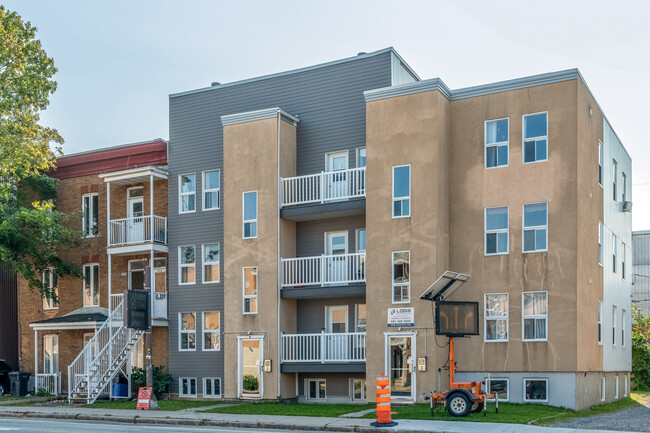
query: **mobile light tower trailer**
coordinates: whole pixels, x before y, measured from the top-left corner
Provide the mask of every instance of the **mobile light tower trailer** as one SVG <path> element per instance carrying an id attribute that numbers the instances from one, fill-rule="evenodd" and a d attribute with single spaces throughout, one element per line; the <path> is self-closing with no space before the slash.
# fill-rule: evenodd
<path id="1" fill-rule="evenodd" d="M 498 413 L 498 403 L 494 395 L 483 392 L 482 386 L 483 382 L 455 382 L 455 371 L 459 368 L 455 357 L 454 342 L 454 337 L 465 337 L 473 335 L 479 335 L 478 302 L 467 302 L 445 301 L 453 292 L 471 277 L 466 274 L 446 271 L 421 295 L 420 299 L 435 302 L 435 327 L 436 335 L 443 335 L 448 337 L 449 355 L 449 390 L 434 392 L 424 398 L 430 401 L 432 415 L 438 403 L 445 403 L 446 409 L 451 416 L 459 417 L 483 411 L 485 416 L 487 399 L 495 399 Z M 440 369 L 438 368 L 438 387 L 441 387 Z"/>

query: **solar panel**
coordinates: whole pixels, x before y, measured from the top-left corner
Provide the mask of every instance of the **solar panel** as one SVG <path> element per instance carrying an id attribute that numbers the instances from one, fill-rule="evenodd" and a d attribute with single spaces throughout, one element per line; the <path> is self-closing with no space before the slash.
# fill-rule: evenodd
<path id="1" fill-rule="evenodd" d="M 470 275 L 454 272 L 447 270 L 420 296 L 420 299 L 432 301 L 440 301 L 447 298 L 459 287 L 470 278 Z"/>

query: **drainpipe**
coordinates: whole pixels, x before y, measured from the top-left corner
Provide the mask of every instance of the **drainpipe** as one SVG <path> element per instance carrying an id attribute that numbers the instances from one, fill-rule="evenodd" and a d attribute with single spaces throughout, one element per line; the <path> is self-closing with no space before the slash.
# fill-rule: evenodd
<path id="1" fill-rule="evenodd" d="M 281 280 L 282 276 L 281 257 L 281 248 L 280 243 L 281 239 L 280 230 L 281 225 L 280 220 L 281 190 L 282 187 L 280 177 L 280 142 L 281 136 L 280 132 L 281 122 L 281 110 L 278 108 L 277 117 L 277 176 L 278 188 L 277 195 L 278 199 L 277 204 L 277 267 L 278 271 L 277 292 L 277 354 L 278 354 L 276 366 L 277 384 L 277 394 L 276 398 L 280 399 L 281 395 L 281 369 L 280 362 L 281 358 L 280 354 L 282 349 L 281 328 L 280 318 L 281 308 Z"/>

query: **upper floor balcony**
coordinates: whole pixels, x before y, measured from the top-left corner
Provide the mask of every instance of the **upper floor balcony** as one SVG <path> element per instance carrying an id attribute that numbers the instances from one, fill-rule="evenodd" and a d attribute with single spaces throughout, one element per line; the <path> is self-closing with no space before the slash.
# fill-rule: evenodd
<path id="1" fill-rule="evenodd" d="M 167 245 L 167 218 L 155 215 L 145 215 L 141 216 L 135 216 L 120 219 L 110 220 L 109 225 L 109 247 L 130 245 L 153 242 L 164 245 Z"/>
<path id="2" fill-rule="evenodd" d="M 281 179 L 281 210 L 282 217 L 298 221 L 302 220 L 315 219 L 312 215 L 334 213 L 339 216 L 365 213 L 366 181 L 365 175 L 366 167 L 355 168 L 324 172 L 308 175 L 285 178 Z"/>

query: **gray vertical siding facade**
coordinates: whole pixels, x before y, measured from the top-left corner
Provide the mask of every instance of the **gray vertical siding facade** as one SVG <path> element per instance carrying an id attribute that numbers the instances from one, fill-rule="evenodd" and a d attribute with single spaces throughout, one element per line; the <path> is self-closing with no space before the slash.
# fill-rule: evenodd
<path id="1" fill-rule="evenodd" d="M 220 168 L 222 181 L 228 174 L 228 167 L 223 167 L 223 139 L 220 116 L 274 107 L 279 107 L 301 119 L 297 131 L 297 175 L 316 173 L 325 170 L 325 153 L 348 150 L 348 167 L 356 167 L 356 149 L 365 146 L 365 108 L 364 91 L 391 85 L 391 51 L 385 50 L 374 54 L 268 77 L 170 96 L 169 173 L 169 277 L 170 281 L 169 300 L 170 320 L 169 333 L 170 361 L 169 370 L 173 377 L 172 393 L 178 393 L 178 377 L 197 378 L 197 393 L 199 397 L 203 394 L 202 377 L 223 377 L 224 365 L 224 351 L 237 350 L 222 344 L 220 352 L 205 352 L 201 350 L 202 334 L 201 312 L 221 311 L 222 334 L 229 331 L 223 328 L 223 276 L 219 284 L 202 285 L 202 261 L 200 246 L 206 243 L 220 242 L 221 248 L 221 265 L 223 269 L 223 256 L 229 253 L 227 245 L 223 245 L 223 207 L 242 204 L 221 202 L 221 209 L 214 211 L 202 211 L 202 171 Z M 365 217 L 355 217 L 300 223 L 297 232 L 297 246 L 299 255 L 321 255 L 323 246 L 323 231 L 349 229 L 349 251 L 356 249 L 354 229 L 365 227 Z M 178 176 L 187 173 L 197 173 L 196 213 L 179 214 Z M 179 351 L 178 329 L 180 312 L 197 312 L 197 351 Z M 178 247 L 196 244 L 196 285 L 178 285 Z M 327 303 L 337 305 L 337 299 Z"/>

